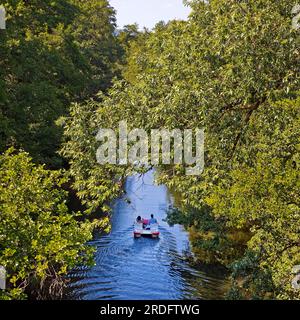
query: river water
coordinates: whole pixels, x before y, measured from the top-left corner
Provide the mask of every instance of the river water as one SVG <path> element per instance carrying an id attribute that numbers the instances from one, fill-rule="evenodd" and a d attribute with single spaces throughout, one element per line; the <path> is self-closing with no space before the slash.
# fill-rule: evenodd
<path id="1" fill-rule="evenodd" d="M 115 201 L 113 206 L 112 229 L 110 234 L 97 236 L 90 244 L 96 247 L 95 260 L 96 264 L 93 268 L 81 267 L 77 268 L 70 273 L 69 298 L 85 300 L 141 300 L 182 299 L 223 299 L 226 282 L 222 273 L 216 271 L 214 267 L 208 268 L 193 267 L 190 262 L 191 254 L 188 235 L 181 225 L 170 226 L 165 222 L 166 212 L 173 201 L 172 197 L 165 186 L 158 186 L 153 183 L 153 171 L 141 176 L 133 176 L 127 179 L 125 187 L 126 195 Z M 133 223 L 138 215 L 148 218 L 152 212 L 159 222 L 161 235 L 159 239 L 143 238 L 133 239 Z"/>

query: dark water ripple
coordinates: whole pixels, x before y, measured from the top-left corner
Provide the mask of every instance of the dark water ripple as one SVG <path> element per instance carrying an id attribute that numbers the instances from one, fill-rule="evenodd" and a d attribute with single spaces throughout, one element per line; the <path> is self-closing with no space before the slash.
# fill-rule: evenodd
<path id="1" fill-rule="evenodd" d="M 114 210 L 111 234 L 97 237 L 91 243 L 96 249 L 95 260 L 96 264 L 93 268 L 82 267 L 74 269 L 70 274 L 69 298 L 88 300 L 107 300 L 114 299 L 119 300 L 130 299 L 134 300 L 165 299 L 219 299 L 223 298 L 226 282 L 222 274 L 200 270 L 191 266 L 185 254 L 190 251 L 188 236 L 181 226 L 170 227 L 163 220 L 166 216 L 166 210 L 172 202 L 171 198 L 165 186 L 153 186 L 153 173 L 150 172 L 142 178 L 136 176 L 129 178 L 126 184 L 127 198 L 131 199 L 129 204 L 123 199 L 118 199 L 114 205 Z M 160 222 L 160 229 L 161 235 L 159 239 L 152 239 L 146 238 L 134 239 L 132 235 L 132 228 L 133 222 L 137 215 L 149 217 L 152 212 Z"/>

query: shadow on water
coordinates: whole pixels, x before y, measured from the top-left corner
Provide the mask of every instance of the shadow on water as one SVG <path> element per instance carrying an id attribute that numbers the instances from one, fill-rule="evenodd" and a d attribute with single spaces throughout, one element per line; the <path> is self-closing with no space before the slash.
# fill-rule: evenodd
<path id="1" fill-rule="evenodd" d="M 127 179 L 126 186 L 126 196 L 130 201 L 126 201 L 125 197 L 116 200 L 113 207 L 112 229 L 110 234 L 95 237 L 91 244 L 96 247 L 95 266 L 91 268 L 79 267 L 72 271 L 69 276 L 71 280 L 69 290 L 69 299 L 100 300 L 110 299 L 121 300 L 128 299 L 132 300 L 173 299 L 219 299 L 223 298 L 226 282 L 224 274 L 212 271 L 204 271 L 191 266 L 187 258 L 191 254 L 189 244 L 188 235 L 180 225 L 170 226 L 164 221 L 167 210 L 172 203 L 172 198 L 165 186 L 156 186 L 153 182 L 153 171 L 143 176 L 134 176 Z M 143 238 L 133 239 L 133 223 L 137 216 L 149 217 L 152 212 L 159 221 L 161 235 L 159 239 Z"/>

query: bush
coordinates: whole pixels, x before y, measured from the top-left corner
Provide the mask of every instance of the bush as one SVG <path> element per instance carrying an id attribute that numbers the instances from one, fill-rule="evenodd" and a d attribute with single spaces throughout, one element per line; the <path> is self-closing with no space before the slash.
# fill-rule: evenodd
<path id="1" fill-rule="evenodd" d="M 12 148 L 0 156 L 0 262 L 7 270 L 7 290 L 1 293 L 0 299 L 22 299 L 34 292 L 35 298 L 45 298 L 50 293 L 52 297 L 56 297 L 62 293 L 63 277 L 69 269 L 80 263 L 92 263 L 92 249 L 85 243 L 92 238 L 92 232 L 96 224 L 95 222 L 77 222 L 79 214 L 69 213 L 66 203 L 67 192 L 60 187 L 67 181 L 62 171 L 46 171 L 43 166 L 35 165 L 27 153 L 23 152 L 16 153 Z"/>

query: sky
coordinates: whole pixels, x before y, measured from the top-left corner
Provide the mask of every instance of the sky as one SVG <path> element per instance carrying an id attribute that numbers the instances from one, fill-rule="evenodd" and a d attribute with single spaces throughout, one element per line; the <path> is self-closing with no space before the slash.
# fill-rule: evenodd
<path id="1" fill-rule="evenodd" d="M 156 23 L 162 20 L 166 22 L 172 19 L 182 19 L 186 20 L 189 14 L 190 9 L 184 6 L 183 0 L 110 0 L 110 4 L 117 10 L 117 23 L 120 28 L 128 24 L 138 23 L 140 28 L 146 27 L 150 29 L 154 27 Z"/>

